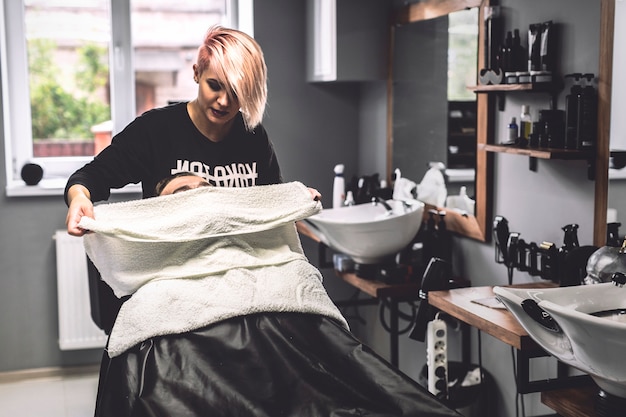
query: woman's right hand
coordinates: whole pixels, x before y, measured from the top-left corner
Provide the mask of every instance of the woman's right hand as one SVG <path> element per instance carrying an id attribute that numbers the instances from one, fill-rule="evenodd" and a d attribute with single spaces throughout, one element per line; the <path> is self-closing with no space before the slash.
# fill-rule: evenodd
<path id="1" fill-rule="evenodd" d="M 83 216 L 94 218 L 93 204 L 90 198 L 90 194 L 88 189 L 82 185 L 76 184 L 71 187 L 68 191 L 68 200 L 69 206 L 66 220 L 67 230 L 70 235 L 77 236 L 83 236 L 87 231 L 79 227 L 78 224 Z"/>

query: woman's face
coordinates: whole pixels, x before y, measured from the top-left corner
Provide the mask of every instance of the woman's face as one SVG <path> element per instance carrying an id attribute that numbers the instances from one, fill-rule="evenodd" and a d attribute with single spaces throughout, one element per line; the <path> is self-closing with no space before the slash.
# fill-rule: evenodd
<path id="1" fill-rule="evenodd" d="M 210 185 L 204 178 L 194 175 L 184 175 L 179 177 L 173 178 L 163 189 L 159 195 L 161 196 L 173 194 Z"/>
<path id="2" fill-rule="evenodd" d="M 234 94 L 219 80 L 213 70 L 209 68 L 205 70 L 202 74 L 198 73 L 197 67 L 194 64 L 194 75 L 199 85 L 198 97 L 197 101 L 204 117 L 210 122 L 220 125 L 224 125 L 233 120 L 239 111 L 240 105 Z"/>

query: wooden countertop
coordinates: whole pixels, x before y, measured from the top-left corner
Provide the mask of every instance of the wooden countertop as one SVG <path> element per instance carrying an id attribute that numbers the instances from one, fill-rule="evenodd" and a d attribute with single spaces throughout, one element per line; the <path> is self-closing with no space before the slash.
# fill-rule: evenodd
<path id="1" fill-rule="evenodd" d="M 564 417 L 595 417 L 599 416 L 595 409 L 595 401 L 598 391 L 597 387 L 594 385 L 589 387 L 564 389 L 541 392 L 541 402 L 559 414 Z"/>
<path id="2" fill-rule="evenodd" d="M 359 277 L 354 273 L 347 273 L 338 271 L 334 271 L 338 276 L 351 285 L 357 288 L 367 294 L 375 298 L 385 298 L 390 297 L 395 299 L 398 301 L 409 301 L 418 299 L 419 285 L 415 283 L 399 284 L 387 284 L 380 281 L 364 279 Z"/>
<path id="3" fill-rule="evenodd" d="M 493 287 L 489 286 L 471 287 L 454 289 L 447 291 L 429 291 L 428 296 L 429 304 L 478 329 L 519 350 L 541 350 L 510 312 L 506 309 L 486 307 L 475 302 L 475 300 L 494 297 Z M 537 288 L 552 287 L 556 284 L 549 282 L 515 285 L 516 287 Z"/>

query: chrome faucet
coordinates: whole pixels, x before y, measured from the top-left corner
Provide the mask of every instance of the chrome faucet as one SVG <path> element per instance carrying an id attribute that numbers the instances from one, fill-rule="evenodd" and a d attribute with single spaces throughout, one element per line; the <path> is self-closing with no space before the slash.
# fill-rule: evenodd
<path id="1" fill-rule="evenodd" d="M 626 275 L 623 273 L 619 272 L 615 272 L 614 274 L 613 272 L 611 279 L 614 285 L 621 288 L 622 287 L 626 284 Z"/>
<path id="2" fill-rule="evenodd" d="M 375 205 L 377 205 L 379 203 L 384 206 L 387 211 L 387 214 L 393 214 L 393 209 L 385 200 L 380 197 L 379 197 L 375 196 L 377 197 L 372 197 L 371 202 Z"/>

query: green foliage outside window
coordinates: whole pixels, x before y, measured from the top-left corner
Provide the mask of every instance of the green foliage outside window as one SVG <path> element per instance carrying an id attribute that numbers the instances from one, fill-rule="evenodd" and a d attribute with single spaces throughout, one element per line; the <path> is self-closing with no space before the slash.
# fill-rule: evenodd
<path id="1" fill-rule="evenodd" d="M 54 41 L 43 39 L 35 39 L 28 42 L 28 51 L 33 140 L 49 139 L 78 140 L 92 138 L 91 127 L 110 119 L 110 106 L 96 94 L 107 84 L 108 76 L 107 51 L 105 47 L 89 44 L 77 49 L 78 59 L 77 67 L 73 75 L 75 88 L 71 92 L 59 82 L 60 68 L 53 62 L 57 46 Z"/>

